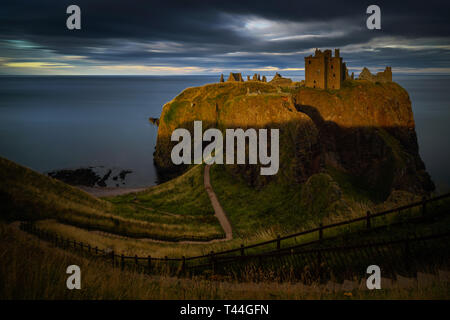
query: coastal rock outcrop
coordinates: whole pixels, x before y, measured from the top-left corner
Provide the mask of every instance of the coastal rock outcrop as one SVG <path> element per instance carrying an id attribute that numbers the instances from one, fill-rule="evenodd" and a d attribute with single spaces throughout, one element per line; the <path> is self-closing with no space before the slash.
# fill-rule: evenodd
<path id="1" fill-rule="evenodd" d="M 150 117 L 149 120 L 149 122 L 157 126 L 159 125 L 159 118 Z"/>
<path id="2" fill-rule="evenodd" d="M 399 85 L 393 82 L 379 83 L 356 81 L 350 81 L 337 93 L 307 89 L 299 90 L 292 95 L 298 110 L 307 114 L 313 119 L 320 132 L 321 155 L 325 166 L 331 167 L 358 179 L 360 184 L 367 189 L 378 192 L 381 199 L 387 197 L 393 189 L 404 190 L 416 193 L 425 193 L 434 189 L 434 185 L 425 169 L 425 166 L 419 155 L 411 102 L 408 93 Z"/>
<path id="3" fill-rule="evenodd" d="M 193 120 L 203 120 L 203 130 L 213 127 L 223 131 L 228 128 L 280 128 L 280 168 L 276 176 L 260 176 L 258 165 L 226 165 L 228 171 L 245 179 L 252 186 L 263 186 L 276 180 L 300 187 L 314 174 L 326 173 L 336 179 L 339 186 L 348 184 L 369 192 L 374 199 L 385 200 L 393 190 L 405 190 L 419 195 L 433 190 L 434 186 L 419 155 L 411 104 L 408 93 L 394 82 L 378 83 L 363 81 L 347 80 L 341 89 L 335 91 L 317 90 L 298 85 L 290 86 L 288 90 L 282 90 L 273 80 L 268 83 L 254 81 L 248 82 L 227 82 L 186 89 L 170 102 L 164 105 L 160 120 L 154 160 L 158 168 L 163 171 L 182 170 L 186 167 L 172 165 L 170 154 L 175 143 L 170 141 L 171 132 L 177 128 L 185 128 L 193 132 Z"/>
<path id="4" fill-rule="evenodd" d="M 185 168 L 172 165 L 170 154 L 173 147 L 176 143 L 170 141 L 171 133 L 177 128 L 185 128 L 193 132 L 193 121 L 202 120 L 204 130 L 211 128 L 217 128 L 223 131 L 229 128 L 275 128 L 280 129 L 280 159 L 292 159 L 288 161 L 280 160 L 280 168 L 276 176 L 261 176 L 259 165 L 226 165 L 227 169 L 236 174 L 243 175 L 248 182 L 253 185 L 263 185 L 273 178 L 284 178 L 289 179 L 293 177 L 299 182 L 304 181 L 312 174 L 319 171 L 318 147 L 317 143 L 318 133 L 316 126 L 308 115 L 297 111 L 288 94 L 277 93 L 277 88 L 266 83 L 253 81 L 241 83 L 232 82 L 206 85 L 206 86 L 186 89 L 172 101 L 164 105 L 160 120 L 157 142 L 154 158 L 157 167 L 164 172 Z"/>

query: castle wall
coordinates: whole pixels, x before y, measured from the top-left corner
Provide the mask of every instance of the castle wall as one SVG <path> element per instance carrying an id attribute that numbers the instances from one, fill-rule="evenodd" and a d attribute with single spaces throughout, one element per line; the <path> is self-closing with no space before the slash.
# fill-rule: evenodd
<path id="1" fill-rule="evenodd" d="M 306 87 L 322 89 L 340 89 L 342 82 L 345 78 L 346 68 L 342 58 L 340 56 L 339 49 L 335 49 L 335 57 L 332 56 L 332 50 L 321 51 L 316 49 L 314 56 L 305 57 L 305 85 Z"/>
<path id="2" fill-rule="evenodd" d="M 327 77 L 327 88 L 330 89 L 340 89 L 344 74 L 343 73 L 343 67 L 342 58 L 338 57 L 332 57 L 328 63 L 327 70 L 328 68 Z"/>
<path id="3" fill-rule="evenodd" d="M 326 87 L 326 79 L 325 56 L 322 55 L 315 57 L 310 56 L 305 58 L 305 81 L 306 87 L 325 89 Z"/>
<path id="4" fill-rule="evenodd" d="M 373 82 L 392 82 L 392 71 L 391 67 L 388 66 L 383 72 L 379 72 L 375 75 L 372 74 L 367 68 L 363 68 L 363 69 L 358 78 L 358 80 L 365 80 Z"/>

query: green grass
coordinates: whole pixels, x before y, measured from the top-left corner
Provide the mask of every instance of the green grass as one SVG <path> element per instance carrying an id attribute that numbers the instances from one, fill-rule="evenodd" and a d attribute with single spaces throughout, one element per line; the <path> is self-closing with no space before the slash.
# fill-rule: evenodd
<path id="1" fill-rule="evenodd" d="M 364 202 L 371 201 L 376 202 L 379 198 L 372 190 L 371 192 L 365 179 L 361 177 L 356 177 L 352 175 L 346 173 L 336 168 L 331 166 L 327 166 L 327 172 L 330 174 L 347 196 L 357 201 Z"/>
<path id="2" fill-rule="evenodd" d="M 126 236 L 139 237 L 152 237 L 158 239 L 171 239 L 181 237 L 221 237 L 223 233 L 211 206 L 203 185 L 203 166 L 193 168 L 178 178 L 156 187 L 150 188 L 142 193 L 110 198 L 106 200 L 96 198 L 81 190 L 63 183 L 55 179 L 45 176 L 6 159 L 0 157 L 0 177 L 2 181 L 0 192 L 1 220 L 31 220 L 54 219 L 64 223 L 89 229 L 94 229 Z"/>
<path id="3" fill-rule="evenodd" d="M 227 172 L 224 166 L 215 165 L 211 169 L 211 181 L 213 188 L 230 220 L 233 227 L 233 232 L 238 236 L 245 237 L 249 237 L 259 232 L 286 232 L 298 229 L 304 217 L 299 210 L 300 202 L 300 189 L 290 188 L 289 185 L 270 184 L 258 190 L 248 185 L 241 179 L 233 176 Z"/>
<path id="4" fill-rule="evenodd" d="M 17 164 L 4 158 L 0 157 L 0 195 L 1 219 L 6 220 L 31 219 L 38 219 L 54 217 L 61 214 L 76 214 L 82 212 L 88 214 L 94 214 L 108 211 L 111 207 L 109 203 L 103 200 L 94 197 L 78 189 L 61 182 L 38 173 L 32 170 Z"/>
<path id="5" fill-rule="evenodd" d="M 177 111 L 185 105 L 188 103 L 185 101 L 181 101 L 174 100 L 170 105 L 170 107 L 164 116 L 164 121 L 167 123 L 169 123 L 176 118 L 177 112 Z"/>
<path id="6" fill-rule="evenodd" d="M 342 199 L 334 203 L 320 203 L 328 201 L 330 197 L 320 197 L 322 191 L 307 190 L 314 198 L 312 203 L 308 202 L 302 195 L 302 190 L 306 187 L 299 184 L 291 183 L 288 177 L 284 180 L 280 179 L 269 183 L 259 189 L 248 185 L 243 179 L 230 174 L 224 167 L 215 165 L 211 169 L 211 177 L 212 185 L 223 207 L 230 219 L 236 235 L 247 238 L 259 233 L 266 233 L 274 236 L 278 234 L 287 234 L 315 227 L 321 222 L 325 224 L 365 214 L 368 206 L 373 204 L 370 201 L 370 193 L 362 188 L 355 188 L 355 182 L 337 171 L 332 176 L 342 190 Z M 311 210 L 311 206 L 321 207 L 320 213 L 315 210 Z M 321 189 L 330 187 L 320 185 Z M 303 191 L 304 196 L 306 191 Z"/>
<path id="7" fill-rule="evenodd" d="M 104 198 L 114 205 L 112 212 L 116 215 L 124 218 L 137 219 L 153 223 L 156 225 L 174 225 L 178 226 L 178 234 L 184 232 L 194 236 L 213 236 L 220 237 L 223 232 L 217 220 L 214 216 L 214 212 L 204 187 L 203 178 L 204 165 L 200 165 L 192 168 L 182 175 L 163 184 L 148 189 L 142 192 L 107 198 Z"/>
<path id="8" fill-rule="evenodd" d="M 148 189 L 142 192 L 107 198 L 105 199 L 116 205 L 117 214 L 121 215 L 126 213 L 128 210 L 127 206 L 131 205 L 138 208 L 142 207 L 154 209 L 162 212 L 166 211 L 174 214 L 185 215 L 191 218 L 197 216 L 205 216 L 214 214 L 210 201 L 204 188 L 203 177 L 204 165 L 194 167 L 181 176 L 162 184 Z"/>
<path id="9" fill-rule="evenodd" d="M 32 189 L 35 193 L 29 194 L 36 210 L 35 219 L 55 219 L 56 221 L 44 220 L 39 224 L 41 228 L 52 230 L 65 237 L 89 243 L 93 246 L 116 248 L 116 252 L 157 256 L 169 256 L 174 257 L 200 255 L 212 250 L 216 252 L 237 247 L 242 243 L 250 244 L 272 239 L 278 234 L 284 235 L 316 227 L 319 222 L 330 223 L 364 215 L 367 209 L 363 202 L 368 196 L 363 189 L 354 188 L 355 184 L 346 177 L 339 179 L 337 174 L 332 175 L 344 192 L 343 198 L 349 203 L 361 208 L 348 207 L 349 212 L 340 213 L 328 212 L 325 205 L 320 212 L 310 212 L 305 205 L 305 191 L 301 188 L 282 181 L 272 182 L 259 189 L 247 185 L 243 180 L 232 175 L 222 166 L 213 166 L 211 170 L 211 179 L 213 187 L 233 226 L 234 237 L 232 241 L 214 243 L 186 244 L 148 242 L 93 233 L 82 229 L 95 229 L 125 236 L 139 235 L 158 238 L 175 237 L 182 235 L 203 236 L 219 235 L 223 232 L 213 214 L 211 206 L 203 185 L 203 166 L 196 166 L 178 178 L 136 194 L 131 194 L 99 200 L 77 189 L 14 164 L 3 159 L 3 174 L 10 188 L 3 187 L 2 191 L 10 198 L 26 188 Z M 357 234 L 365 225 L 361 224 L 325 231 L 326 236 L 341 236 L 347 234 Z M 284 247 L 317 239 L 317 233 L 282 241 Z M 321 195 L 313 190 L 329 180 L 325 175 L 317 175 L 317 180 L 307 193 Z M 43 201 L 50 198 L 45 194 L 54 195 L 53 211 L 47 210 L 42 214 Z M 26 180 L 34 183 L 21 185 L 19 178 L 32 177 Z M 70 204 L 78 210 L 66 211 L 61 209 Z M 254 253 L 271 249 L 266 247 L 254 248 Z M 316 201 L 323 202 L 328 199 L 319 196 Z M 380 223 L 390 222 L 381 217 Z M 7 172 L 12 172 L 13 176 L 8 177 Z M 59 198 L 58 194 L 64 194 L 64 198 Z M 3 206 L 8 206 L 8 202 L 2 202 Z M 360 201 L 353 201 L 352 196 Z"/>
<path id="10" fill-rule="evenodd" d="M 333 293 L 316 284 L 308 286 L 292 281 L 282 283 L 278 281 L 252 282 L 240 282 L 208 280 L 203 277 L 198 277 L 183 279 L 164 276 L 150 276 L 127 271 L 121 272 L 118 268 L 112 269 L 110 265 L 99 260 L 91 260 L 48 246 L 44 243 L 22 233 L 11 226 L 0 223 L 0 255 L 2 259 L 0 266 L 0 300 L 19 299 L 86 299 L 240 299 L 415 299 L 419 298 L 434 299 L 448 299 L 450 291 L 449 283 L 443 283 L 421 289 L 399 289 L 364 291 L 355 290 L 350 293 L 339 292 Z M 66 271 L 67 266 L 74 264 L 80 266 L 82 273 L 82 290 L 67 290 L 66 285 L 67 276 Z"/>

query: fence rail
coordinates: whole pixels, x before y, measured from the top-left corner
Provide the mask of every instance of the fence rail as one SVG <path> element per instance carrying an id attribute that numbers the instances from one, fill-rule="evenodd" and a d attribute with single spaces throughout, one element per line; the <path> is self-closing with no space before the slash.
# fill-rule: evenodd
<path id="1" fill-rule="evenodd" d="M 302 250 L 298 250 L 310 245 L 320 243 L 324 240 L 330 240 L 334 238 L 323 238 L 323 230 L 330 229 L 358 222 L 366 221 L 366 229 L 373 230 L 372 221 L 374 218 L 388 215 L 397 212 L 417 207 L 421 207 L 421 217 L 427 217 L 427 204 L 434 203 L 440 200 L 450 198 L 450 193 L 443 195 L 402 206 L 377 213 L 371 214 L 369 211 L 365 216 L 326 225 L 319 225 L 319 227 L 284 236 L 278 236 L 274 239 L 258 243 L 245 246 L 242 244 L 240 247 L 228 250 L 190 257 L 168 258 L 170 257 L 153 257 L 126 256 L 122 254 L 116 254 L 113 250 L 103 249 L 96 247 L 92 247 L 88 244 L 74 240 L 66 239 L 50 232 L 37 228 L 33 222 L 22 222 L 20 226 L 22 230 L 35 234 L 40 238 L 50 241 L 56 246 L 66 249 L 70 248 L 83 250 L 92 255 L 106 258 L 111 260 L 113 266 L 119 265 L 123 269 L 127 263 L 131 262 L 136 267 L 143 267 L 141 262 L 146 260 L 147 264 L 145 267 L 150 271 L 155 265 L 171 264 L 171 268 L 183 272 L 207 267 L 214 270 L 217 264 L 238 261 L 245 259 L 259 258 L 261 259 L 269 257 L 296 254 L 316 253 L 320 255 L 320 252 L 353 249 L 357 249 L 358 246 L 351 247 L 347 246 L 322 248 L 317 248 Z M 284 247 L 281 246 L 281 241 L 313 233 L 318 233 L 318 239 L 292 246 Z M 252 248 L 261 247 L 276 243 L 276 250 L 271 249 L 266 252 L 255 254 L 246 254 L 245 251 Z M 400 243 L 417 240 L 424 240 L 435 237 L 445 237 L 450 235 L 447 232 L 442 234 L 425 236 L 421 238 L 409 239 L 401 239 L 396 242 Z M 383 242 L 378 243 L 361 244 L 360 247 L 394 244 L 394 242 L 389 243 Z M 187 261 L 200 260 L 198 264 L 188 266 Z M 231 253 L 240 253 L 237 255 L 225 256 Z M 409 222 L 413 219 L 410 219 L 400 223 Z"/>
<path id="2" fill-rule="evenodd" d="M 277 243 L 277 249 L 281 246 L 281 241 L 316 232 L 323 235 L 323 230 L 351 224 L 357 222 L 366 221 L 366 225 L 370 228 L 373 218 L 384 216 L 397 212 L 421 206 L 422 208 L 422 215 L 426 215 L 426 205 L 429 203 L 435 202 L 443 199 L 450 198 L 450 193 L 428 199 L 424 198 L 420 202 L 416 202 L 406 205 L 377 213 L 372 214 L 368 211 L 365 216 L 326 225 L 321 225 L 318 227 L 285 236 L 277 236 L 277 238 L 258 243 L 245 246 L 241 245 L 240 247 L 215 253 L 216 256 L 235 252 L 241 252 L 253 248 L 264 246 L 270 244 Z M 208 255 L 200 255 L 187 258 L 187 260 L 191 260 L 204 258 Z"/>

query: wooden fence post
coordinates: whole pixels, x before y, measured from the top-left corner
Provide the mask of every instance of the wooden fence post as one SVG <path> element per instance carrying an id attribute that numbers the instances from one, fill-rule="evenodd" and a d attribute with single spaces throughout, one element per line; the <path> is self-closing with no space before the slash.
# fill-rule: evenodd
<path id="1" fill-rule="evenodd" d="M 215 274 L 216 269 L 214 255 L 214 251 L 212 251 L 210 252 L 210 256 L 212 267 L 212 274 Z"/>
<path id="2" fill-rule="evenodd" d="M 319 281 L 321 279 L 322 271 L 322 257 L 320 247 L 319 250 L 317 252 L 317 262 L 318 264 L 317 269 Z"/>
<path id="3" fill-rule="evenodd" d="M 423 196 L 422 201 L 422 215 L 425 216 L 426 216 L 426 196 Z"/>
<path id="4" fill-rule="evenodd" d="M 166 267 L 168 271 L 171 271 L 169 266 L 168 263 L 168 258 L 166 255 L 164 258 L 165 263 L 165 267 Z"/>
<path id="5" fill-rule="evenodd" d="M 317 252 L 317 272 L 319 280 L 321 279 L 322 271 L 321 264 L 322 266 L 322 257 L 321 252 L 323 236 L 323 225 L 322 221 L 319 225 L 319 249 Z"/>
<path id="6" fill-rule="evenodd" d="M 114 250 L 112 250 L 111 253 L 112 265 L 114 269 L 115 263 L 115 257 Z"/>
<path id="7" fill-rule="evenodd" d="M 405 242 L 405 255 L 404 259 L 406 268 L 407 271 L 411 271 L 411 259 L 410 248 L 409 239 L 407 238 Z"/>
<path id="8" fill-rule="evenodd" d="M 370 211 L 367 211 L 366 214 L 366 228 L 369 229 L 371 228 L 371 217 L 370 219 L 371 214 Z"/>
<path id="9" fill-rule="evenodd" d="M 182 263 L 181 270 L 183 275 L 185 274 L 186 260 L 185 256 L 182 256 Z"/>
<path id="10" fill-rule="evenodd" d="M 241 247 L 240 252 L 241 256 L 244 256 L 244 244 L 241 244 Z"/>
<path id="11" fill-rule="evenodd" d="M 277 250 L 280 250 L 281 246 L 281 244 L 280 235 L 277 235 Z"/>

